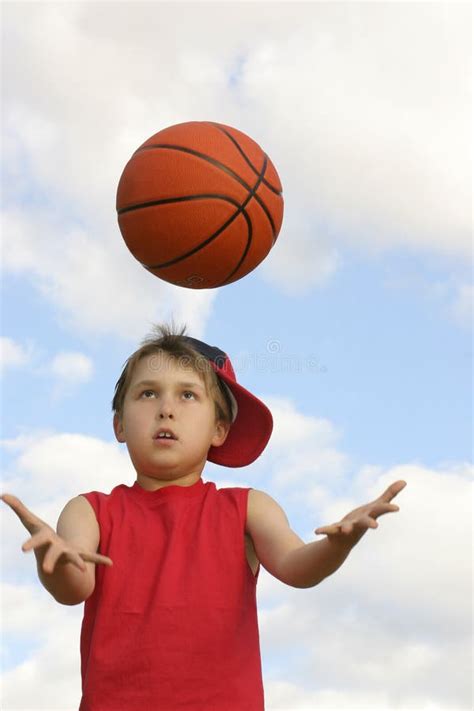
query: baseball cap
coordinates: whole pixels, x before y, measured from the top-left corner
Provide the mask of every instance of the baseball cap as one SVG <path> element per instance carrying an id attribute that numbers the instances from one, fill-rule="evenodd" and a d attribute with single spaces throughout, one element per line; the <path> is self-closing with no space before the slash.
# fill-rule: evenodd
<path id="1" fill-rule="evenodd" d="M 241 467 L 249 465 L 257 459 L 265 448 L 270 438 L 273 427 L 273 419 L 269 408 L 259 399 L 237 382 L 233 366 L 227 354 L 218 348 L 188 336 L 182 336 L 183 340 L 187 342 L 192 348 L 207 359 L 225 387 L 229 397 L 232 413 L 232 423 L 224 444 L 218 447 L 210 447 L 207 459 L 211 462 L 230 467 Z"/>

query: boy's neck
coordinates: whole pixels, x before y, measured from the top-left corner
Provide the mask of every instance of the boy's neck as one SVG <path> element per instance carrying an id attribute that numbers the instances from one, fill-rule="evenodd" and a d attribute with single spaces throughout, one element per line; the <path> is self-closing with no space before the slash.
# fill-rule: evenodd
<path id="1" fill-rule="evenodd" d="M 150 491 L 156 491 L 162 488 L 170 486 L 177 486 L 188 487 L 197 483 L 201 478 L 201 472 L 197 473 L 194 472 L 174 479 L 165 479 L 142 474 L 137 474 L 137 478 L 136 483 L 145 490 Z"/>

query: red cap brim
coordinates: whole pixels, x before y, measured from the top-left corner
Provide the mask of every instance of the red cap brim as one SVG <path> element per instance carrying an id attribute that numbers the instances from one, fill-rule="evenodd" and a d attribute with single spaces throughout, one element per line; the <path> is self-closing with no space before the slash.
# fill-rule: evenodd
<path id="1" fill-rule="evenodd" d="M 257 459 L 265 448 L 270 438 L 273 427 L 273 420 L 271 412 L 265 404 L 211 362 L 211 364 L 218 375 L 229 388 L 234 396 L 238 406 L 238 414 L 230 429 L 224 444 L 218 447 L 211 447 L 208 453 L 207 460 L 221 465 L 231 467 L 241 467 L 249 465 Z"/>

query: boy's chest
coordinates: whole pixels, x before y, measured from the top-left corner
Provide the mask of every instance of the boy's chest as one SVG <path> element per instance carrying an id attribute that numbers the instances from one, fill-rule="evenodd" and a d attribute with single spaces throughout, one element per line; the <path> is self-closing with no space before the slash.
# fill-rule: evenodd
<path id="1" fill-rule="evenodd" d="M 195 511 L 187 509 L 186 516 L 168 516 L 161 509 L 157 512 L 143 511 L 140 517 L 125 515 L 108 519 L 101 528 L 100 552 L 112 558 L 115 566 L 105 571 L 99 570 L 103 591 L 119 608 L 137 612 L 147 608 L 149 604 L 176 602 L 186 603 L 189 597 L 197 604 L 201 595 L 208 599 L 212 597 L 216 605 L 240 594 L 249 585 L 249 574 L 255 578 L 259 568 L 259 561 L 251 538 L 243 529 L 243 522 L 232 515 L 213 517 L 191 515 Z"/>

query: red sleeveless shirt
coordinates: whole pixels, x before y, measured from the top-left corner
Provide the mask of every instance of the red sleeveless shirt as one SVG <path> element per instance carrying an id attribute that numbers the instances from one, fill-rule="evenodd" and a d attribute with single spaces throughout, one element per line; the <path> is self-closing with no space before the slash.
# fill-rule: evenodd
<path id="1" fill-rule="evenodd" d="M 133 486 L 119 485 L 108 495 L 97 492 L 83 494 L 93 507 L 100 527 L 100 553 L 113 559 L 114 567 L 96 566 L 96 589 L 85 604 L 81 635 L 82 711 L 263 711 L 264 703 L 256 603 L 256 586 L 258 575 L 254 576 L 247 562 L 244 541 L 249 488 L 216 488 L 214 483 L 200 481 L 187 488 L 173 485 L 152 492 L 145 490 L 136 481 Z"/>

